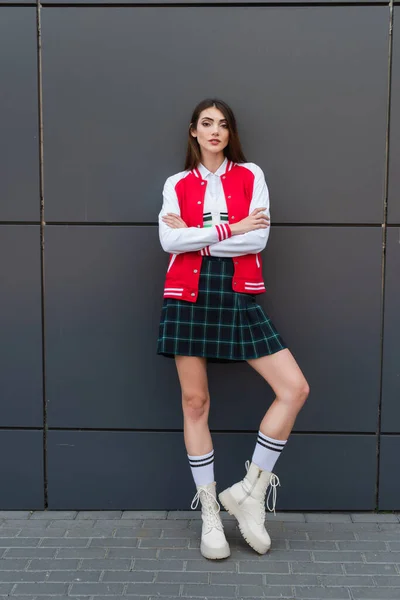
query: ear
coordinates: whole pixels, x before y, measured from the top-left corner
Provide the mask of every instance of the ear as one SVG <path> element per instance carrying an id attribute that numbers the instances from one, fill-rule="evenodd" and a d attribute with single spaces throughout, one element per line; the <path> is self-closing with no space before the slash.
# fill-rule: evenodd
<path id="1" fill-rule="evenodd" d="M 191 122 L 189 125 L 189 131 L 191 136 L 195 138 L 197 138 L 197 135 L 196 130 L 193 129 L 193 125 Z"/>

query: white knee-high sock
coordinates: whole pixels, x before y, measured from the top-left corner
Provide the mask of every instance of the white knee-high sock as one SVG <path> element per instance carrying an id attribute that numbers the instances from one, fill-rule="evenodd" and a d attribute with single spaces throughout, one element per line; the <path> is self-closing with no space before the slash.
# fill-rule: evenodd
<path id="1" fill-rule="evenodd" d="M 188 455 L 189 462 L 191 469 L 192 473 L 196 486 L 202 485 L 206 485 L 210 483 L 214 482 L 214 449 L 212 451 L 202 456 Z"/>
<path id="2" fill-rule="evenodd" d="M 262 469 L 272 472 L 276 462 L 285 446 L 287 440 L 276 440 L 267 436 L 259 431 L 258 433 L 257 442 L 253 454 L 252 461 Z"/>

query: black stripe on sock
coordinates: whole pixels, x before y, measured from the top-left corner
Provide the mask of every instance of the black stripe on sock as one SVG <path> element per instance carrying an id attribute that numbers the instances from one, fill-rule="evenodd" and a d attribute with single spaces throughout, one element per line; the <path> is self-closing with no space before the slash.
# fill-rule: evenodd
<path id="1" fill-rule="evenodd" d="M 278 453 L 281 453 L 283 449 L 284 448 L 276 448 L 272 446 L 271 446 L 263 441 L 260 441 L 260 439 L 258 439 L 257 442 L 259 444 L 266 448 L 274 451 Z"/>
<path id="2" fill-rule="evenodd" d="M 194 459 L 188 458 L 189 462 L 200 462 L 208 460 L 211 458 L 214 458 L 214 451 L 213 450 L 211 455 L 204 458 Z"/>
<path id="3" fill-rule="evenodd" d="M 192 468 L 198 467 L 201 467 L 206 466 L 214 462 L 214 458 L 212 457 L 209 461 L 202 464 L 191 464 L 189 460 L 189 463 Z"/>
<path id="4" fill-rule="evenodd" d="M 286 444 L 286 442 L 280 443 L 282 442 L 277 442 L 265 439 L 259 434 L 258 435 L 258 439 L 266 443 L 269 443 L 283 448 Z"/>

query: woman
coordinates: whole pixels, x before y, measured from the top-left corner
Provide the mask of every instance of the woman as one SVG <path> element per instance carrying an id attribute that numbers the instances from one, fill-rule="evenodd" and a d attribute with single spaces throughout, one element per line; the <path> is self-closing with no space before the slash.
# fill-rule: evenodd
<path id="1" fill-rule="evenodd" d="M 280 483 L 273 470 L 277 459 L 284 448 L 297 416 L 309 393 L 308 384 L 290 351 L 270 320 L 256 301 L 257 295 L 265 291 L 260 253 L 265 248 L 269 233 L 269 194 L 262 170 L 256 164 L 247 162 L 242 150 L 233 113 L 229 106 L 221 100 L 208 99 L 201 102 L 194 110 L 189 128 L 185 170 L 168 178 L 163 189 L 163 205 L 158 219 L 161 247 L 170 254 L 166 277 L 157 353 L 174 358 L 181 387 L 184 424 L 184 439 L 190 465 L 197 491 L 191 506 L 196 508 L 200 499 L 202 510 L 201 554 L 210 559 L 221 559 L 231 555 L 220 517 L 214 477 L 214 451 L 208 424 L 210 401 L 207 376 L 207 361 L 220 362 L 245 361 L 259 373 L 272 388 L 276 396 L 261 422 L 251 462 L 246 460 L 247 473 L 244 478 L 219 494 L 219 499 L 224 508 L 237 519 L 241 533 L 252 548 L 262 555 L 270 548 L 271 540 L 265 528 L 265 498 L 268 485 L 273 494 L 273 507 L 269 510 L 275 510 L 276 488 Z"/>

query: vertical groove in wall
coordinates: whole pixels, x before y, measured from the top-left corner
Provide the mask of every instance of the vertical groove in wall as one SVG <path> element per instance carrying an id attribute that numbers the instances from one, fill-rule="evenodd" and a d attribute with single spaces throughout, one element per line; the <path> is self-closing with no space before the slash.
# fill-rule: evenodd
<path id="1" fill-rule="evenodd" d="M 390 0 L 389 9 L 389 37 L 388 60 L 388 91 L 387 116 L 386 137 L 385 160 L 384 199 L 384 204 L 382 228 L 382 253 L 381 276 L 381 340 L 380 355 L 381 359 L 380 364 L 380 394 L 378 406 L 377 435 L 377 445 L 376 449 L 377 463 L 377 470 L 375 502 L 375 510 L 379 510 L 380 459 L 381 435 L 382 405 L 383 383 L 383 362 L 384 340 L 385 308 L 385 285 L 386 263 L 387 225 L 388 203 L 389 173 L 390 130 L 391 104 L 392 70 L 393 29 L 394 17 L 393 0 Z"/>
<path id="2" fill-rule="evenodd" d="M 44 230 L 45 226 L 44 215 L 44 190 L 43 167 L 43 119 L 42 74 L 41 37 L 41 4 L 38 0 L 36 9 L 37 39 L 37 62 L 38 84 L 38 110 L 39 140 L 39 175 L 40 197 L 40 253 L 41 275 L 41 307 L 42 329 L 42 379 L 43 401 L 43 463 L 44 485 L 44 509 L 48 508 L 47 466 L 47 417 L 45 363 L 45 280 L 44 275 L 45 271 L 44 254 Z"/>

